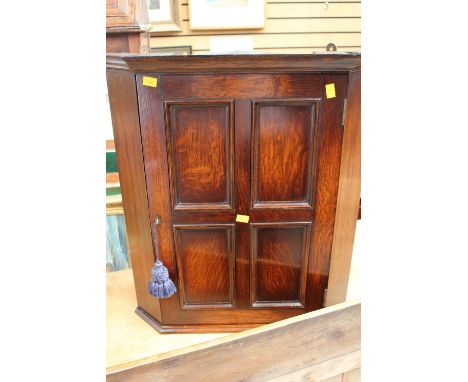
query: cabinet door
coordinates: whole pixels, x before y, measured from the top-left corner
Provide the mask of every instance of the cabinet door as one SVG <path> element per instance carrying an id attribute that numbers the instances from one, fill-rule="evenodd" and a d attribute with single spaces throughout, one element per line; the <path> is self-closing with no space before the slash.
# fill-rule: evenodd
<path id="1" fill-rule="evenodd" d="M 161 257 L 178 285 L 178 295 L 166 300 L 160 300 L 164 324 L 242 324 L 270 322 L 321 307 L 327 279 L 337 191 L 341 140 L 341 114 L 347 79 L 345 75 L 298 74 L 172 75 L 159 76 L 157 88 L 142 86 L 142 77 L 137 77 L 141 123 L 151 220 L 157 215 L 161 217 L 160 234 Z M 325 83 L 335 83 L 337 97 L 328 99 L 324 96 Z M 249 215 L 249 223 L 236 222 L 237 214 Z"/>

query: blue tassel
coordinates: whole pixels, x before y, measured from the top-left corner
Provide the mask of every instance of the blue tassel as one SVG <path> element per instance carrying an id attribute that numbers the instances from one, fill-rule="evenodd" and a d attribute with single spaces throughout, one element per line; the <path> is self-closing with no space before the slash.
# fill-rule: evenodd
<path id="1" fill-rule="evenodd" d="M 157 224 L 160 224 L 160 219 L 157 217 L 153 226 L 153 235 L 154 243 L 156 254 L 156 261 L 151 271 L 152 275 L 151 279 L 148 285 L 148 290 L 151 295 L 157 298 L 168 298 L 178 291 L 171 279 L 170 279 L 168 270 L 163 264 L 160 259 L 159 254 L 159 250 L 157 234 Z"/>
<path id="2" fill-rule="evenodd" d="M 148 289 L 149 293 L 155 297 L 160 298 L 168 298 L 178 291 L 177 290 L 172 280 L 169 278 L 169 274 L 167 269 L 158 258 L 152 269 L 152 277 L 148 285 Z"/>

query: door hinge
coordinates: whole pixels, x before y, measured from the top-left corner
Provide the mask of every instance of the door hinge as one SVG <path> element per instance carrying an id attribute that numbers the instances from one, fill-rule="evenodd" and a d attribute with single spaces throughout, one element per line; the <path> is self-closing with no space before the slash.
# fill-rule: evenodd
<path id="1" fill-rule="evenodd" d="M 346 97 L 343 101 L 343 108 L 341 122 L 341 126 L 344 127 L 345 121 L 346 108 L 347 104 L 347 100 Z"/>
<path id="2" fill-rule="evenodd" d="M 323 295 L 323 307 L 327 307 L 326 306 L 327 293 L 328 289 L 325 289 Z"/>

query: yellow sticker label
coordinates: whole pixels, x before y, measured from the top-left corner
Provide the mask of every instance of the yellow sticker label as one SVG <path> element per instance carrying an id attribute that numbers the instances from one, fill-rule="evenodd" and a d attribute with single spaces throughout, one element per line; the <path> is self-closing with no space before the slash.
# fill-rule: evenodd
<path id="1" fill-rule="evenodd" d="M 331 98 L 335 98 L 336 96 L 335 87 L 334 83 L 330 83 L 332 84 L 326 84 L 325 87 L 326 92 L 326 96 L 328 99 Z"/>
<path id="2" fill-rule="evenodd" d="M 157 87 L 157 78 L 145 76 L 143 78 L 143 84 L 144 86 L 153 87 Z"/>
<path id="3" fill-rule="evenodd" d="M 249 216 L 245 215 L 241 215 L 240 214 L 236 215 L 236 222 L 247 223 L 249 222 Z"/>

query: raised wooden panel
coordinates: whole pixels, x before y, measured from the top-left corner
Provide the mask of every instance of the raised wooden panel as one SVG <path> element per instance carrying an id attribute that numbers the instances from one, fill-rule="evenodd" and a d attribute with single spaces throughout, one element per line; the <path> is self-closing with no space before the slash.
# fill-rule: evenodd
<path id="1" fill-rule="evenodd" d="M 315 147 L 318 103 L 319 99 L 295 100 L 257 100 L 253 102 L 252 153 L 252 181 L 251 196 L 252 208 L 312 208 L 312 188 L 315 171 Z"/>
<path id="2" fill-rule="evenodd" d="M 178 267 L 180 292 L 180 302 L 183 310 L 184 309 L 234 308 L 234 295 L 235 224 L 213 224 L 211 225 L 174 225 L 174 234 Z"/>
<path id="3" fill-rule="evenodd" d="M 233 101 L 222 102 L 216 101 L 205 101 L 201 102 L 165 102 L 166 120 L 166 131 L 172 207 L 173 211 L 188 210 L 233 210 L 233 176 L 234 172 L 233 157 Z"/>
<path id="4" fill-rule="evenodd" d="M 255 308 L 292 307 L 303 308 L 305 303 L 306 276 L 308 259 L 311 223 L 305 222 L 298 223 L 251 223 L 251 262 L 250 285 L 250 298 L 251 306 Z"/>

